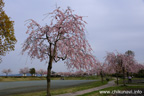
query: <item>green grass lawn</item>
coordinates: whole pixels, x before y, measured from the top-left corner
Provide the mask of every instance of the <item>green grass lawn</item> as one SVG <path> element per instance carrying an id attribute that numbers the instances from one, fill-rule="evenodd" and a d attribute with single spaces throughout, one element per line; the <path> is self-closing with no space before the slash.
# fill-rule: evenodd
<path id="1" fill-rule="evenodd" d="M 38 80 L 46 80 L 46 78 L 44 77 L 19 77 L 21 78 L 15 77 L 0 77 L 0 82 L 4 82 L 13 81 L 25 81 Z"/>
<path id="2" fill-rule="evenodd" d="M 120 85 L 122 86 L 118 86 L 106 88 L 101 90 L 88 93 L 81 95 L 78 96 L 116 96 L 116 95 L 104 93 L 102 94 L 100 94 L 100 91 L 110 91 L 112 93 L 113 90 L 134 90 L 132 91 L 137 90 L 142 90 L 143 91 L 143 95 L 140 96 L 144 96 L 144 83 L 129 83 L 125 84 L 129 86 L 123 86 L 120 84 L 123 84 L 123 79 L 120 79 L 119 82 Z M 144 78 L 134 78 L 131 80 L 144 80 Z M 116 81 L 115 82 L 116 84 Z"/>
<path id="3" fill-rule="evenodd" d="M 133 82 L 133 81 L 138 80 L 143 80 L 144 82 L 144 78 L 132 78 L 132 82 L 133 83 L 128 83 L 128 79 L 126 77 L 125 82 L 126 80 L 126 84 L 133 84 L 131 85 L 135 84 L 133 85 L 139 84 L 137 85 L 143 84 L 144 84 L 144 83 L 139 83 Z M 120 77 L 118 83 L 121 84 L 123 84 L 123 79 L 121 78 Z M 117 83 L 117 81 L 114 82 Z"/>
<path id="4" fill-rule="evenodd" d="M 101 90 L 88 93 L 81 95 L 78 96 L 113 96 L 112 91 L 113 93 L 116 89 L 116 92 L 118 90 L 122 90 L 120 91 L 124 90 L 123 91 L 125 90 L 126 91 L 130 90 L 129 91 L 133 90 L 131 91 L 138 90 L 143 91 L 144 93 L 144 86 L 114 86 L 116 87 L 112 87 L 106 88 Z M 100 95 L 100 91 L 110 91 L 110 94 L 106 93 L 101 93 Z M 115 94 L 113 95 L 115 96 Z M 125 96 L 125 95 L 124 94 L 124 96 Z M 132 95 L 131 94 L 131 96 L 132 96 Z M 135 96 L 135 95 L 134 94 L 134 96 Z M 141 94 L 141 96 L 142 96 L 142 95 Z"/>
<path id="5" fill-rule="evenodd" d="M 59 89 L 55 89 L 51 90 L 51 94 L 54 95 L 56 95 L 61 94 L 74 92 L 87 89 L 96 87 L 107 84 L 109 82 L 105 81 L 103 82 L 105 83 L 101 83 L 101 81 L 96 81 L 94 82 L 86 83 L 84 84 L 71 87 Z M 42 91 L 40 92 L 26 93 L 26 94 L 12 95 L 13 96 L 46 96 L 46 91 Z"/>

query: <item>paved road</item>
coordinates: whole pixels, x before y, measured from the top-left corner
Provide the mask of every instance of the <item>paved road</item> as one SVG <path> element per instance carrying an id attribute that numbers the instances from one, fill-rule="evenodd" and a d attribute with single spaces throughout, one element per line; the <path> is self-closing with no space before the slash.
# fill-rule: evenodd
<path id="1" fill-rule="evenodd" d="M 46 80 L 42 80 L 38 81 L 24 81 L 8 82 L 0 82 L 0 96 L 4 96 L 13 94 L 22 93 L 31 92 L 45 90 L 46 88 Z M 97 80 L 52 80 L 51 83 L 51 89 L 62 88 L 73 86 L 75 86 L 81 84 L 90 82 L 95 81 Z"/>

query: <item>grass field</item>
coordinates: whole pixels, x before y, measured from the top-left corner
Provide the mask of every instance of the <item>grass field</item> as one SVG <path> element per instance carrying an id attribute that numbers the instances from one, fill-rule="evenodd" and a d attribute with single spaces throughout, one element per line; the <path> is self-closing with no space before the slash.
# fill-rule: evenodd
<path id="1" fill-rule="evenodd" d="M 117 91 L 118 90 L 125 91 L 126 90 L 131 91 L 131 89 L 133 93 L 135 91 L 133 90 L 138 90 L 142 91 L 142 93 L 143 95 L 140 95 L 139 93 L 139 95 L 138 94 L 138 93 L 135 95 L 129 95 L 132 96 L 137 96 L 137 95 L 144 96 L 144 89 L 144 83 L 127 83 L 127 86 L 122 86 L 123 82 L 123 81 L 121 78 L 119 81 L 119 86 L 112 87 L 106 88 L 101 90 L 88 93 L 81 95 L 78 96 L 118 96 L 116 94 L 112 94 L 112 93 L 115 89 Z M 100 91 L 109 91 L 110 93 L 111 94 L 105 93 L 102 94 L 102 92 L 100 95 Z M 144 80 L 144 78 L 133 78 L 133 80 Z M 122 96 L 126 96 L 126 94 L 122 94 L 124 95 L 119 95 Z M 115 82 L 116 84 L 116 81 Z"/>
<path id="2" fill-rule="evenodd" d="M 0 77 L 0 82 L 4 82 L 13 81 L 25 81 L 38 80 L 46 80 L 46 78 L 44 77 L 20 77 L 22 78 L 14 77 Z"/>
<path id="3" fill-rule="evenodd" d="M 144 93 L 144 86 L 114 86 L 116 87 L 112 87 L 106 88 L 101 90 L 88 93 L 81 95 L 78 96 L 114 96 L 112 95 L 117 96 L 114 92 L 116 89 L 116 91 L 120 90 L 123 91 L 121 90 L 125 91 L 123 90 L 127 91 L 131 91 L 132 89 L 133 93 L 135 89 L 135 91 L 138 90 L 143 91 Z M 105 93 L 101 93 L 100 95 L 100 91 L 109 91 L 110 93 L 111 94 Z M 133 96 L 137 96 L 138 94 L 137 92 L 137 95 L 133 95 Z M 125 94 L 123 94 L 123 96 L 127 95 Z M 140 95 L 143 96 L 144 96 L 144 95 Z M 129 96 L 129 95 L 128 94 L 128 96 Z M 131 96 L 132 96 L 132 95 L 131 94 Z"/>
<path id="4" fill-rule="evenodd" d="M 128 83 L 128 79 L 125 79 L 127 85 L 128 84 L 138 84 L 139 85 L 143 83 L 141 83 L 133 82 L 139 80 L 143 80 L 144 82 L 144 78 L 132 78 L 132 83 Z M 123 79 L 121 78 L 120 77 L 118 83 L 121 84 L 123 84 Z M 116 80 L 115 83 L 117 82 Z"/>

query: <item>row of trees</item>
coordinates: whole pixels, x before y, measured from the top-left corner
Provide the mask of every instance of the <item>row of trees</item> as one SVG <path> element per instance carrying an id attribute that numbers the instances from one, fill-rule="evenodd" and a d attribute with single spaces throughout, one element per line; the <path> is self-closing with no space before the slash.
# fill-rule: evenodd
<path id="1" fill-rule="evenodd" d="M 83 71 L 81 70 L 74 73 L 70 72 L 61 72 L 60 74 L 64 75 L 65 76 L 79 76 L 90 75 L 94 75 L 96 74 L 101 76 L 102 81 L 103 83 L 104 77 L 104 76 L 108 75 L 112 75 L 116 76 L 117 80 L 117 85 L 118 83 L 118 79 L 120 76 L 121 75 L 123 79 L 123 85 L 126 85 L 126 77 L 133 76 L 143 76 L 142 74 L 144 71 L 144 65 L 137 62 L 134 57 L 135 56 L 133 51 L 129 50 L 127 51 L 123 54 L 118 52 L 114 53 L 115 52 L 108 52 L 106 58 L 105 56 L 105 61 L 102 63 L 97 60 L 97 64 L 96 62 L 93 67 L 92 67 L 88 70 L 87 71 Z"/>
<path id="2" fill-rule="evenodd" d="M 36 70 L 34 69 L 36 68 L 30 68 L 30 69 L 27 67 L 20 69 L 19 73 L 22 74 L 24 75 L 22 76 L 26 76 L 26 74 L 30 73 L 32 75 L 30 76 L 35 76 L 36 74 L 40 74 L 42 76 L 47 73 L 47 71 L 42 69 Z"/>
<path id="3" fill-rule="evenodd" d="M 59 74 L 66 76 L 79 76 L 90 75 L 94 75 L 96 74 L 101 76 L 102 80 L 103 83 L 103 80 L 104 76 L 109 75 L 115 75 L 117 79 L 117 85 L 118 83 L 118 79 L 120 76 L 121 75 L 123 79 L 123 84 L 126 85 L 126 77 L 133 76 L 143 76 L 142 74 L 144 71 L 144 65 L 137 62 L 135 58 L 134 58 L 135 56 L 133 51 L 129 50 L 127 51 L 123 54 L 118 52 L 108 52 L 105 58 L 105 61 L 103 63 L 98 61 L 97 59 L 97 61 L 94 65 L 94 66 L 89 69 L 85 71 L 81 70 L 74 72 L 60 72 Z"/>
<path id="4" fill-rule="evenodd" d="M 101 76 L 102 80 L 103 83 L 103 80 L 104 76 L 109 75 L 115 75 L 117 79 L 117 85 L 118 83 L 118 79 L 121 74 L 123 79 L 123 84 L 125 85 L 126 83 L 125 78 L 131 76 L 143 76 L 142 74 L 144 69 L 144 65 L 137 62 L 135 58 L 133 57 L 135 56 L 133 51 L 129 50 L 124 53 L 124 54 L 117 52 L 113 53 L 115 52 L 108 52 L 106 58 L 105 56 L 105 61 L 103 63 L 98 61 L 97 59 L 97 63 L 93 64 L 95 65 L 88 70 L 86 71 L 81 70 L 74 72 L 60 72 L 59 74 L 66 76 L 79 76 L 90 75 L 94 75 L 96 74 Z"/>
<path id="5" fill-rule="evenodd" d="M 38 74 L 42 76 L 46 74 L 47 72 L 47 71 L 42 69 L 36 70 L 34 69 L 36 68 L 32 68 L 24 67 L 26 68 L 21 68 L 19 72 L 21 74 L 23 74 L 23 76 L 27 76 L 25 75 L 29 73 L 32 75 L 30 76 L 36 76 L 34 75 Z M 12 70 L 10 69 L 6 69 L 2 70 L 2 73 L 6 74 L 7 77 L 8 75 L 8 74 L 12 73 Z"/>
<path id="6" fill-rule="evenodd" d="M 105 74 L 110 75 L 115 74 L 117 78 L 117 85 L 118 83 L 118 79 L 120 74 L 122 74 L 124 82 L 123 80 L 124 86 L 125 84 L 125 77 L 127 77 L 131 75 L 133 75 L 137 73 L 143 73 L 140 71 L 144 70 L 144 65 L 140 64 L 135 60 L 134 56 L 134 52 L 129 50 L 128 51 L 124 53 L 126 54 L 117 53 L 119 52 L 113 53 L 115 52 L 107 53 L 107 57 L 106 55 L 104 63 L 102 63 L 97 60 L 97 61 L 94 65 L 94 66 L 85 71 L 82 70 L 82 69 L 75 72 L 58 72 L 56 73 L 52 71 L 52 74 L 64 76 L 79 76 L 94 75 L 96 74 L 101 76 L 102 80 L 103 83 L 103 78 Z M 26 76 L 27 73 L 29 73 L 33 76 L 35 76 L 35 74 L 40 74 L 42 76 L 45 74 L 47 74 L 47 71 L 42 69 L 36 70 L 34 69 L 36 68 L 30 68 L 30 69 L 27 67 L 20 69 L 19 73 L 22 74 L 24 75 L 22 76 Z M 1 71 L 7 75 L 12 72 L 10 69 L 5 70 Z"/>
<path id="7" fill-rule="evenodd" d="M 107 57 L 106 55 L 104 63 L 98 62 L 97 63 L 90 72 L 96 73 L 100 75 L 102 79 L 103 82 L 103 78 L 105 74 L 110 75 L 115 74 L 117 78 L 117 85 L 118 83 L 118 79 L 120 74 L 122 74 L 123 78 L 123 84 L 126 85 L 126 83 L 125 78 L 131 75 L 131 76 L 135 74 L 133 73 L 137 73 L 141 70 L 144 70 L 144 65 L 140 64 L 135 60 L 134 56 L 135 56 L 133 51 L 129 50 L 124 53 L 124 54 L 117 52 L 116 53 L 112 52 L 107 53 Z"/>

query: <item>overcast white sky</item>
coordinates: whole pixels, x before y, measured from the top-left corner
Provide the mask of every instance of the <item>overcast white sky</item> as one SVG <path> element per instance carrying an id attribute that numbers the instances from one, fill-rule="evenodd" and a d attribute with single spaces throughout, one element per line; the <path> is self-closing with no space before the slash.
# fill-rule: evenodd
<path id="1" fill-rule="evenodd" d="M 24 56 L 20 55 L 21 49 L 21 45 L 27 37 L 25 33 L 27 29 L 27 26 L 25 26 L 25 20 L 29 19 L 33 19 L 35 20 L 42 25 L 44 25 L 48 23 L 48 18 L 44 20 L 42 20 L 45 16 L 43 15 L 52 11 L 56 8 L 56 5 L 60 6 L 63 10 L 64 9 L 68 6 L 70 6 L 73 11 L 74 9 L 76 14 L 83 16 L 88 16 L 83 19 L 89 24 L 86 25 L 86 29 L 87 33 L 86 36 L 94 52 L 93 54 L 101 61 L 103 61 L 105 56 L 106 56 L 106 52 L 113 52 L 117 50 L 119 52 L 123 53 L 128 50 L 131 50 L 135 52 L 135 59 L 141 63 L 144 63 L 144 1 L 142 0 L 3 0 L 5 1 L 5 5 L 4 10 L 6 11 L 7 15 L 11 17 L 11 18 L 15 23 L 14 28 L 15 26 L 15 35 L 18 41 L 15 47 L 15 51 L 11 52 L 4 57 L 3 56 L 3 61 L 0 65 L 0 74 L 3 69 L 5 69 L 10 68 L 13 72 L 14 73 L 18 73 L 20 68 L 27 67 L 31 68 L 33 67 L 37 69 L 46 69 L 48 65 L 44 63 L 46 62 L 41 62 L 38 60 L 33 60 L 32 62 L 27 54 L 23 55 Z M 53 70 L 57 72 L 63 71 L 67 71 L 67 67 L 62 63 L 64 62 L 58 62 L 60 63 L 53 64 Z"/>

